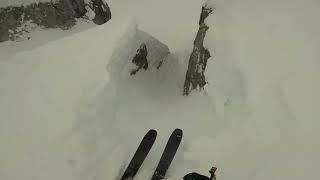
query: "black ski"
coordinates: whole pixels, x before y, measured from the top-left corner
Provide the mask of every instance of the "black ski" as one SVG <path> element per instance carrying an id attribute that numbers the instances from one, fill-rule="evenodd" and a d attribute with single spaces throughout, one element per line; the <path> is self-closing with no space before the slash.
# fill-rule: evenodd
<path id="1" fill-rule="evenodd" d="M 181 129 L 175 129 L 171 135 L 167 143 L 159 162 L 157 167 L 152 177 L 152 180 L 160 180 L 164 178 L 167 171 L 177 151 L 180 144 L 182 138 L 183 132 Z"/>
<path id="2" fill-rule="evenodd" d="M 149 130 L 142 140 L 139 146 L 130 162 L 121 179 L 122 180 L 133 179 L 133 178 L 137 173 L 142 164 L 149 152 L 155 141 L 157 135 L 157 131 L 152 129 L 150 130 Z"/>

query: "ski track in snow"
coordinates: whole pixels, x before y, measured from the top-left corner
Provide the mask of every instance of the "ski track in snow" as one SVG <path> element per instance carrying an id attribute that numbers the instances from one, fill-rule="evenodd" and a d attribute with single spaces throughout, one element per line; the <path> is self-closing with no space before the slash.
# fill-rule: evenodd
<path id="1" fill-rule="evenodd" d="M 320 146 L 317 140 L 319 136 L 319 114 L 318 109 L 320 85 L 317 79 L 319 72 L 318 52 L 320 27 L 317 23 L 319 2 L 314 0 L 301 1 L 261 1 L 245 0 L 241 2 L 214 0 L 215 12 L 208 20 L 209 28 L 205 43 L 214 56 L 209 60 L 206 74 L 209 84 L 204 92 L 194 92 L 188 97 L 182 97 L 182 88 L 187 64 L 196 30 L 202 2 L 170 1 L 152 1 L 140 0 L 136 2 L 111 0 L 110 6 L 114 13 L 113 19 L 105 25 L 84 31 L 44 45 L 31 50 L 3 56 L 0 62 L 0 143 L 0 179 L 13 179 L 110 180 L 117 179 L 121 176 L 144 134 L 151 128 L 158 130 L 157 140 L 134 180 L 144 180 L 151 177 L 171 132 L 177 127 L 184 130 L 184 136 L 177 154 L 166 176 L 168 180 L 180 179 L 190 171 L 195 171 L 206 175 L 213 162 L 218 167 L 217 178 L 226 180 L 309 179 L 318 179 L 317 167 L 320 161 L 318 154 Z M 133 66 L 130 62 L 141 42 L 146 42 L 149 51 L 148 58 L 151 67 L 146 71 L 140 70 L 135 77 L 128 75 Z M 0 44 L 1 53 L 7 48 L 8 43 Z M 159 71 L 156 66 L 160 60 L 165 60 Z M 149 8 L 140 12 L 142 4 Z M 161 13 L 164 7 L 168 7 L 165 14 Z M 126 13 L 133 14 L 131 18 L 127 18 Z M 181 13 L 177 13 L 177 7 Z"/>

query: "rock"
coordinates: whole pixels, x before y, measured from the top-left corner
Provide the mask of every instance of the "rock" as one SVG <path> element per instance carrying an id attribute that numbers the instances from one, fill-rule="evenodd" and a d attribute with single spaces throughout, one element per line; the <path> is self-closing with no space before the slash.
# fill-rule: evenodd
<path id="1" fill-rule="evenodd" d="M 148 62 L 147 57 L 148 53 L 147 48 L 145 43 L 142 43 L 136 53 L 136 54 L 132 60 L 132 64 L 133 63 L 137 66 L 138 66 L 137 68 L 131 71 L 130 75 L 134 75 L 135 74 L 142 68 L 146 70 L 148 69 Z"/>
<path id="2" fill-rule="evenodd" d="M 65 2 L 67 6 L 76 18 L 80 18 L 84 16 L 85 16 L 86 12 L 87 12 L 85 8 L 85 4 L 84 0 L 66 0 Z"/>
<path id="3" fill-rule="evenodd" d="M 206 24 L 205 20 L 213 11 L 213 9 L 204 5 L 202 8 L 201 14 L 199 22 L 199 28 L 198 32 L 194 41 L 194 47 L 189 59 L 188 69 L 186 75 L 184 86 L 183 95 L 187 96 L 194 89 L 200 88 L 200 90 L 203 89 L 206 84 L 207 84 L 204 73 L 206 68 L 208 59 L 211 57 L 209 50 L 205 48 L 203 44 L 206 33 L 209 28 Z"/>
<path id="4" fill-rule="evenodd" d="M 87 12 L 86 6 L 89 5 L 95 12 L 95 16 L 92 20 L 94 23 L 100 25 L 105 23 L 111 19 L 111 13 L 109 7 L 104 0 L 91 0 L 91 4 L 86 4 L 84 0 L 50 0 L 52 1 L 44 2 L 34 3 L 24 6 L 18 6 L 0 7 L 0 21 L 1 25 L 0 34 L 1 42 L 7 40 L 9 35 L 9 39 L 15 41 L 19 37 L 28 32 L 23 30 L 22 26 L 31 23 L 39 26 L 45 28 L 59 28 L 64 30 L 68 30 L 76 24 L 77 18 L 87 18 L 86 14 Z M 8 28 L 14 32 L 12 33 L 8 32 Z"/>
<path id="5" fill-rule="evenodd" d="M 7 26 L 1 23 L 0 26 L 0 42 L 4 42 L 9 40 L 9 30 Z"/>
<path id="6" fill-rule="evenodd" d="M 101 25 L 105 23 L 111 19 L 111 12 L 109 6 L 103 1 L 105 0 L 92 0 L 94 12 L 95 12 L 95 16 L 93 20 L 94 23 L 98 25 Z"/>

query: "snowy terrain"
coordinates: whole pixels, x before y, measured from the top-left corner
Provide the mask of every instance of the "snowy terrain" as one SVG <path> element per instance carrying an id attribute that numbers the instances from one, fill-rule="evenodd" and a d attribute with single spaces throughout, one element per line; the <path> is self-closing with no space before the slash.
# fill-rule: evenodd
<path id="1" fill-rule="evenodd" d="M 319 124 L 320 81 L 316 78 L 320 76 L 319 48 L 320 44 L 320 26 L 317 22 L 320 4 L 317 0 L 296 1 L 272 0 L 267 1 L 245 0 L 241 1 L 225 0 L 214 1 L 216 11 L 208 20 L 209 29 L 205 43 L 213 55 L 208 64 L 206 75 L 209 82 L 205 92 L 194 92 L 188 97 L 182 97 L 182 88 L 187 64 L 196 30 L 202 2 L 179 0 L 152 1 L 148 0 L 126 1 L 111 0 L 110 5 L 114 15 L 111 21 L 103 25 L 50 42 L 35 48 L 28 48 L 27 43 L 14 51 L 7 51 L 13 44 L 4 43 L 0 45 L 1 55 L 7 53 L 0 61 L 0 179 L 9 180 L 40 180 L 44 179 L 77 180 L 113 180 L 120 177 L 143 135 L 151 128 L 158 130 L 158 137 L 154 146 L 135 179 L 140 180 L 150 179 L 161 154 L 167 139 L 174 128 L 178 127 L 184 130 L 184 136 L 179 150 L 167 174 L 167 180 L 182 179 L 183 175 L 191 171 L 195 171 L 207 175 L 210 167 L 214 164 L 218 167 L 217 179 L 232 180 L 283 180 L 318 179 L 317 167 L 320 162 Z M 128 74 L 133 67 L 130 62 L 141 42 L 146 42 L 149 52 L 150 69 L 139 71 L 135 77 Z M 159 70 L 155 67 L 159 61 L 164 61 L 163 66 Z"/>
<path id="2" fill-rule="evenodd" d="M 19 43 L 10 41 L 8 41 L 0 44 L 0 61 L 8 61 L 13 56 L 17 53 L 21 51 L 30 51 L 51 41 L 54 41 L 70 35 L 76 33 L 80 32 L 93 27 L 96 25 L 87 20 L 79 19 L 76 23 L 76 25 L 68 30 L 67 31 L 59 29 L 43 29 L 36 25 L 33 25 L 33 30 L 29 33 L 24 35 L 20 38 L 16 40 Z M 30 40 L 27 40 L 28 37 L 30 37 Z"/>

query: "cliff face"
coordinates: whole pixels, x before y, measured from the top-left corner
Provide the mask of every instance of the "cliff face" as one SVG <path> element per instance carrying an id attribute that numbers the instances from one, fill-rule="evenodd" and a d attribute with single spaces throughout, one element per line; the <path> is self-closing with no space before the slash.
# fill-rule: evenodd
<path id="1" fill-rule="evenodd" d="M 87 11 L 94 11 L 95 17 L 91 20 L 96 24 L 101 25 L 111 19 L 111 14 L 110 9 L 106 3 L 102 0 L 92 0 L 86 4 L 85 0 L 59 0 L 55 1 L 34 3 L 24 6 L 12 6 L 0 8 L 0 42 L 10 40 L 14 41 L 21 35 L 30 31 L 30 26 L 27 24 L 31 24 L 39 26 L 43 28 L 59 28 L 65 30 L 69 29 L 74 26 L 78 18 L 84 18 L 89 19 L 87 15 Z"/>

